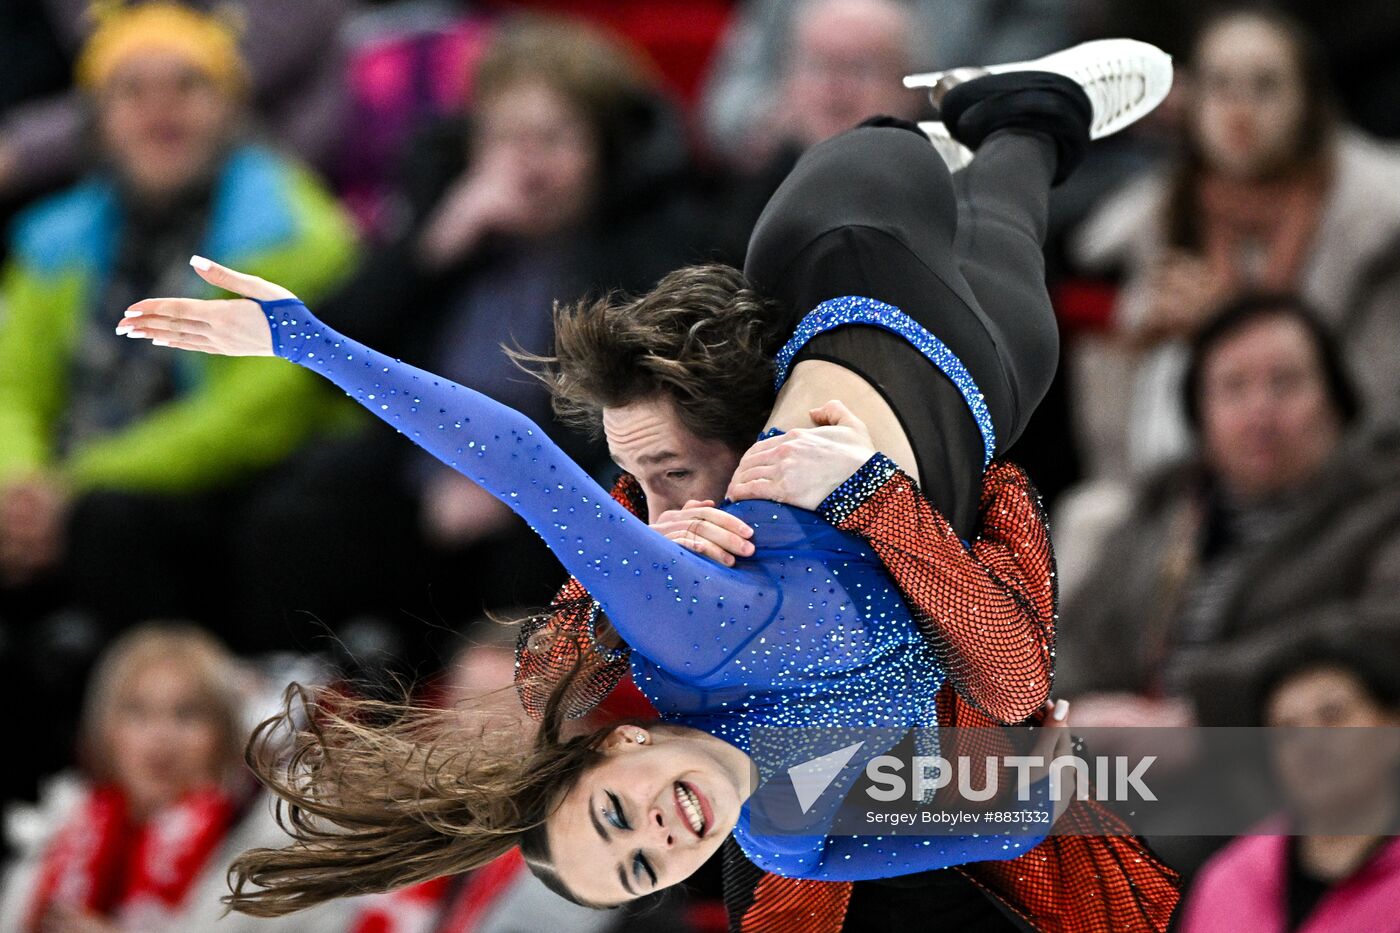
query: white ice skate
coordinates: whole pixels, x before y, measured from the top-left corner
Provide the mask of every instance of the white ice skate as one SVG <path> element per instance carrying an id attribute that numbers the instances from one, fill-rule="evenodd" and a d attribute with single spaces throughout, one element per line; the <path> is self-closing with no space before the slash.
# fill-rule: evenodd
<path id="1" fill-rule="evenodd" d="M 1129 39 L 1106 39 L 1083 43 L 1035 60 L 982 67 L 978 69 L 954 69 L 907 76 L 903 83 L 910 88 L 928 88 L 936 105 L 951 84 L 940 87 L 939 82 L 956 72 L 951 81 L 967 80 L 979 73 L 998 74 L 1020 71 L 1039 71 L 1056 73 L 1076 81 L 1085 91 L 1094 107 L 1090 138 L 1098 139 L 1120 131 L 1152 111 L 1167 95 L 1173 81 L 1172 57 L 1151 44 Z"/>

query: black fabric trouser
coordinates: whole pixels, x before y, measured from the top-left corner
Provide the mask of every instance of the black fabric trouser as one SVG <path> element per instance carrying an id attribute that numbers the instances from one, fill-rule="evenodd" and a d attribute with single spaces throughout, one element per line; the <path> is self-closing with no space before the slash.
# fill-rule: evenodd
<path id="1" fill-rule="evenodd" d="M 850 295 L 870 297 L 899 308 L 951 349 L 970 372 L 985 397 L 996 433 L 998 455 L 1016 440 L 1051 383 L 1058 360 L 1058 330 L 1045 282 L 1044 244 L 1049 190 L 1056 166 L 1055 146 L 1045 136 L 1013 130 L 995 133 L 982 144 L 971 164 L 953 176 L 925 138 L 900 127 L 861 127 L 811 148 L 777 191 L 755 227 L 744 271 L 757 287 L 778 300 L 784 312 L 783 334 L 823 300 Z M 796 359 L 828 359 L 859 373 L 882 393 L 898 416 L 916 454 L 922 491 L 965 538 L 974 534 L 984 460 L 983 440 L 967 403 L 953 382 L 901 336 L 870 326 L 848 326 L 812 338 Z"/>

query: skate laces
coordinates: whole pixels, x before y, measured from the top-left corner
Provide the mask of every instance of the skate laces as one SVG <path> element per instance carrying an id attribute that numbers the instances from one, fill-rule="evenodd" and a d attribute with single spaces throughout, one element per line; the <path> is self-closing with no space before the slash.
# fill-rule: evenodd
<path id="1" fill-rule="evenodd" d="M 1147 79 L 1141 68 L 1136 68 L 1129 62 L 1121 60 L 1090 62 L 1071 77 L 1079 82 L 1094 107 L 1094 129 L 1099 130 L 1124 116 L 1130 109 L 1143 100 L 1147 92 Z"/>

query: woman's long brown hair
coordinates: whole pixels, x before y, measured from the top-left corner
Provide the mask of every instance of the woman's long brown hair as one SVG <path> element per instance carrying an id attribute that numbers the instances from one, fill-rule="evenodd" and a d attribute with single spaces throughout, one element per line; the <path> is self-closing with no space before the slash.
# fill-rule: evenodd
<path id="1" fill-rule="evenodd" d="M 283 848 L 250 850 L 236 859 L 228 870 L 232 894 L 224 899 L 233 910 L 259 917 L 280 916 L 336 898 L 382 892 L 482 866 L 520 844 L 536 874 L 565 896 L 553 874 L 543 830 L 546 817 L 582 774 L 603 756 L 596 748 L 608 729 L 562 741 L 563 701 L 571 678 L 565 677 L 553 692 L 540 727 L 530 734 L 517 723 L 496 718 L 465 729 L 462 711 L 350 697 L 332 688 L 290 685 L 282 712 L 262 722 L 254 732 L 245 754 L 250 767 L 278 799 L 277 819 L 295 841 Z"/>

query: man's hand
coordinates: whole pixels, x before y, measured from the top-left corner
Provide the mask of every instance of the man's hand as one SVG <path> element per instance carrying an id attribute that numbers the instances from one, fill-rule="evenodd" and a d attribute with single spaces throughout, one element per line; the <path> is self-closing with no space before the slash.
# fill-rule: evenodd
<path id="1" fill-rule="evenodd" d="M 834 400 L 808 413 L 816 427 L 797 429 L 760 441 L 751 447 L 740 461 L 726 494 L 730 500 L 765 499 L 813 510 L 844 481 L 849 478 L 876 453 L 868 429 L 842 402 Z"/>
<path id="2" fill-rule="evenodd" d="M 716 508 L 714 500 L 690 500 L 681 508 L 662 512 L 650 526 L 659 533 L 691 550 L 726 566 L 734 566 L 737 557 L 746 557 L 754 554 L 754 546 L 751 542 L 752 528 L 741 520 Z"/>
<path id="3" fill-rule="evenodd" d="M 0 577 L 9 585 L 21 585 L 29 582 L 62 561 L 66 547 L 66 528 L 71 500 L 60 483 L 50 477 L 36 476 L 9 485 L 0 491 Z"/>

